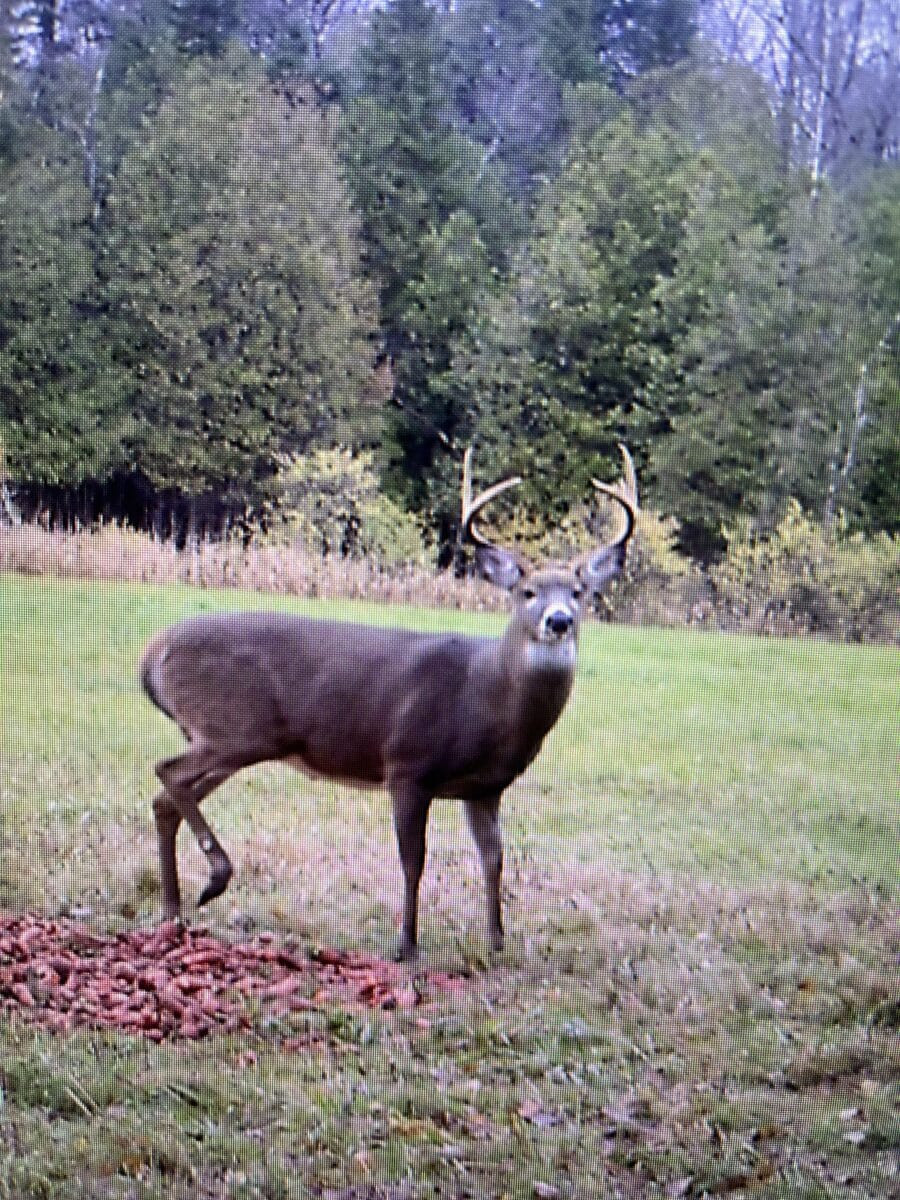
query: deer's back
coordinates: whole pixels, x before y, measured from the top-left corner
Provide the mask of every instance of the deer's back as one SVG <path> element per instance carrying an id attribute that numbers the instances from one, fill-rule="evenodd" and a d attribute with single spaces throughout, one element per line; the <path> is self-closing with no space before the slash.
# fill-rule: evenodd
<path id="1" fill-rule="evenodd" d="M 309 772 L 362 784 L 383 784 L 399 756 L 410 762 L 421 756 L 433 762 L 451 752 L 460 725 L 476 722 L 478 699 L 468 686 L 471 664 L 485 640 L 297 617 L 285 614 L 247 612 L 193 617 L 158 634 L 147 647 L 141 663 L 142 682 L 153 703 L 179 724 L 190 741 L 222 746 L 250 761 L 279 758 Z"/>

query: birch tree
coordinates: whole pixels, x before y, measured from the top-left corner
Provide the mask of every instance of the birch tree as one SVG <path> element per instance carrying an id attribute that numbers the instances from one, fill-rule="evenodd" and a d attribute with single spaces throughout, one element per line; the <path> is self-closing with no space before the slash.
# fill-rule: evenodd
<path id="1" fill-rule="evenodd" d="M 894 0 L 716 0 L 704 9 L 704 32 L 728 57 L 750 65 L 771 83 L 785 162 L 804 162 L 816 182 L 838 170 L 850 170 L 863 159 L 886 161 L 896 156 L 900 143 L 900 9 Z"/>

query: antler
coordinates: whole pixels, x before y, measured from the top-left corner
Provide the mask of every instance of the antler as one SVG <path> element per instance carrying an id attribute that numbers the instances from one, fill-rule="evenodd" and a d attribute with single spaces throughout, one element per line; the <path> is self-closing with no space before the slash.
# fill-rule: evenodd
<path id="1" fill-rule="evenodd" d="M 472 446 L 465 450 L 463 460 L 461 529 L 463 540 L 468 540 L 480 548 L 496 548 L 476 527 L 474 521 L 479 512 L 491 501 L 505 491 L 520 484 L 523 479 L 519 476 L 512 476 L 493 485 L 473 498 L 472 474 L 471 470 Z"/>
<path id="2" fill-rule="evenodd" d="M 614 500 L 623 510 L 623 518 L 614 538 L 610 543 L 577 557 L 571 565 L 596 596 L 607 583 L 618 575 L 624 567 L 627 544 L 634 530 L 638 508 L 637 480 L 633 461 L 626 447 L 618 444 L 624 463 L 623 478 L 614 484 L 608 484 L 595 480 L 591 480 L 595 489 Z"/>
<path id="3" fill-rule="evenodd" d="M 522 482 L 521 477 L 515 476 L 502 480 L 475 496 L 472 491 L 471 447 L 466 449 L 463 460 L 462 491 L 461 541 L 470 541 L 475 545 L 478 569 L 482 575 L 497 586 L 510 589 L 532 569 L 517 551 L 496 546 L 476 527 L 475 519 L 484 507 L 499 495 Z M 628 450 L 620 444 L 624 465 L 623 478 L 614 485 L 592 480 L 594 488 L 613 499 L 623 511 L 623 520 L 613 540 L 608 544 L 577 557 L 570 566 L 592 592 L 598 593 L 606 583 L 620 573 L 624 566 L 627 544 L 634 530 L 638 508 L 637 480 L 634 465 Z"/>
<path id="4" fill-rule="evenodd" d="M 626 542 L 630 538 L 633 531 L 639 506 L 636 473 L 632 457 L 625 445 L 619 442 L 618 446 L 623 458 L 624 469 L 622 478 L 614 484 L 608 484 L 592 479 L 593 488 L 615 500 L 623 508 L 623 517 L 614 539 L 606 549 L 613 549 Z"/>

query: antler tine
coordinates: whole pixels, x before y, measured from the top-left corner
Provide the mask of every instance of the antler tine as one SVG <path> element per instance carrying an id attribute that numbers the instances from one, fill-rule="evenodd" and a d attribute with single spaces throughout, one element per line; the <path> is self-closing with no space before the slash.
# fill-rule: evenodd
<path id="1" fill-rule="evenodd" d="M 633 530 L 639 506 L 636 473 L 631 455 L 623 444 L 619 442 L 619 449 L 622 455 L 624 465 L 623 478 L 613 485 L 592 479 L 591 481 L 594 488 L 613 499 L 623 510 L 623 521 L 611 545 L 616 546 L 628 540 Z"/>
<path id="2" fill-rule="evenodd" d="M 499 482 L 486 489 L 473 498 L 472 474 L 471 470 L 472 446 L 465 450 L 463 460 L 462 493 L 462 512 L 461 523 L 463 537 L 480 546 L 487 547 L 494 545 L 475 527 L 474 520 L 478 513 L 491 501 L 505 491 L 520 484 L 523 479 L 519 476 L 513 476 Z"/>

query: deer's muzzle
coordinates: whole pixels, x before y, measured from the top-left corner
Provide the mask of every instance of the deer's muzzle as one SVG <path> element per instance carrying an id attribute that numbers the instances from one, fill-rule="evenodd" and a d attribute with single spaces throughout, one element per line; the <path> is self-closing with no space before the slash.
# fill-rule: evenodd
<path id="1" fill-rule="evenodd" d="M 541 639 L 551 641 L 564 639 L 573 631 L 575 623 L 575 615 L 569 608 L 558 606 L 545 611 L 541 624 Z"/>

